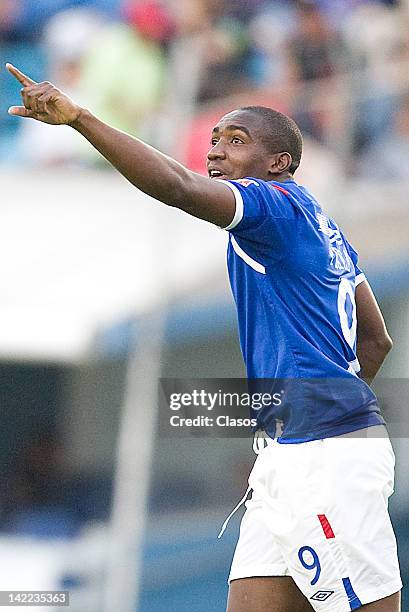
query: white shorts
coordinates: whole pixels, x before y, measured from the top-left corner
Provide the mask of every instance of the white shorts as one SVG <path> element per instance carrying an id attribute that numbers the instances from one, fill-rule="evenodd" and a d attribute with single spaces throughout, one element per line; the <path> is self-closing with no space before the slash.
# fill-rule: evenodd
<path id="1" fill-rule="evenodd" d="M 348 612 L 397 592 L 402 588 L 395 539 L 388 512 L 388 499 L 393 491 L 395 457 L 389 439 L 385 437 L 369 438 L 342 436 L 298 444 L 281 444 L 269 439 L 266 447 L 260 451 L 249 478 L 249 484 L 253 491 L 251 500 L 246 502 L 246 512 L 242 520 L 239 539 L 233 559 L 229 582 L 241 578 L 267 576 L 291 576 L 317 612 Z M 378 432 L 381 428 L 373 427 L 366 431 Z"/>

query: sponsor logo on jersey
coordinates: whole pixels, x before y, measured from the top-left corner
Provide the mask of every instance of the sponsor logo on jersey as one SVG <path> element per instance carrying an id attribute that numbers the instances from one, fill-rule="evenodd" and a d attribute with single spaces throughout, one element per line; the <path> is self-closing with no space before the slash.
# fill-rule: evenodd
<path id="1" fill-rule="evenodd" d="M 333 230 L 333 234 L 329 237 L 330 246 L 329 244 L 330 266 L 340 271 L 350 272 L 352 263 L 347 251 L 343 240 L 339 230 Z"/>
<path id="2" fill-rule="evenodd" d="M 329 227 L 328 221 L 329 222 L 328 218 L 323 214 L 321 213 L 317 213 L 316 216 L 319 226 L 319 231 L 320 231 L 325 234 L 325 235 L 330 236 L 332 231 Z"/>
<path id="3" fill-rule="evenodd" d="M 245 187 L 249 187 L 250 185 L 254 185 L 258 187 L 260 186 L 259 183 L 254 180 L 250 179 L 239 179 L 235 182 L 237 182 L 244 186 Z"/>
<path id="4" fill-rule="evenodd" d="M 334 591 L 330 590 L 321 590 L 316 593 L 310 598 L 311 600 L 325 602 L 333 593 L 334 595 Z"/>
<path id="5" fill-rule="evenodd" d="M 350 272 L 352 268 L 352 262 L 347 251 L 340 231 L 329 226 L 329 220 L 323 213 L 317 213 L 316 217 L 319 227 L 318 231 L 322 232 L 326 236 L 328 237 L 329 245 L 329 265 L 333 268 L 339 271 Z"/>

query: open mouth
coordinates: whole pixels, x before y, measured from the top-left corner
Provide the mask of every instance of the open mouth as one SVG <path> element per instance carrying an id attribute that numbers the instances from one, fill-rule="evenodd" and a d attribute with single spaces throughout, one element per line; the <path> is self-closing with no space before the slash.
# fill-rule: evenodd
<path id="1" fill-rule="evenodd" d="M 212 170 L 209 170 L 209 177 L 213 179 L 219 179 L 224 177 L 225 178 L 226 176 L 222 171 L 214 169 L 210 169 Z"/>

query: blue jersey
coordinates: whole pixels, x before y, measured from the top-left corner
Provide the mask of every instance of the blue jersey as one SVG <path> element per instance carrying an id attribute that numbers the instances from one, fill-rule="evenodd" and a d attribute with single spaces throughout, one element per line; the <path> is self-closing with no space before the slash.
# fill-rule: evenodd
<path id="1" fill-rule="evenodd" d="M 359 376 L 360 368 L 356 354 L 356 322 L 355 287 L 366 278 L 358 266 L 358 256 L 335 222 L 326 215 L 312 195 L 292 179 L 281 183 L 249 178 L 235 181 L 224 181 L 234 192 L 236 199 L 236 214 L 229 227 L 228 270 L 238 315 L 240 341 L 249 379 L 280 379 L 283 393 L 282 407 L 264 407 L 255 414 L 259 427 L 274 437 L 277 418 L 285 423 L 279 442 L 301 442 L 339 435 L 374 425 L 384 424 L 373 392 Z"/>

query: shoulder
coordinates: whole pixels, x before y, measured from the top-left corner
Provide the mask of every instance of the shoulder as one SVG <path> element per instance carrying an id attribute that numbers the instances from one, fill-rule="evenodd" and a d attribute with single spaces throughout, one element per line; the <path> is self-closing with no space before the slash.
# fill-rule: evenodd
<path id="1" fill-rule="evenodd" d="M 237 190 L 244 194 L 253 193 L 259 193 L 265 191 L 268 187 L 268 183 L 265 181 L 251 177 L 247 177 L 241 179 L 223 180 L 219 180 L 234 190 Z"/>
<path id="2" fill-rule="evenodd" d="M 232 222 L 226 229 L 230 231 L 234 229 L 240 231 L 258 227 L 262 224 L 274 223 L 284 219 L 291 220 L 296 218 L 296 208 L 293 195 L 287 190 L 285 185 L 281 185 L 274 182 L 269 182 L 253 177 L 247 177 L 242 179 L 222 181 L 229 186 L 235 194 L 236 202 L 236 213 Z"/>
<path id="3" fill-rule="evenodd" d="M 261 179 L 251 177 L 247 177 L 242 179 L 226 180 L 221 181 L 228 185 L 234 191 L 240 193 L 241 197 L 247 198 L 251 197 L 259 199 L 276 199 L 281 200 L 285 197 L 292 197 L 293 195 L 289 189 L 287 189 L 287 185 L 285 184 L 274 182 L 268 182 Z"/>

